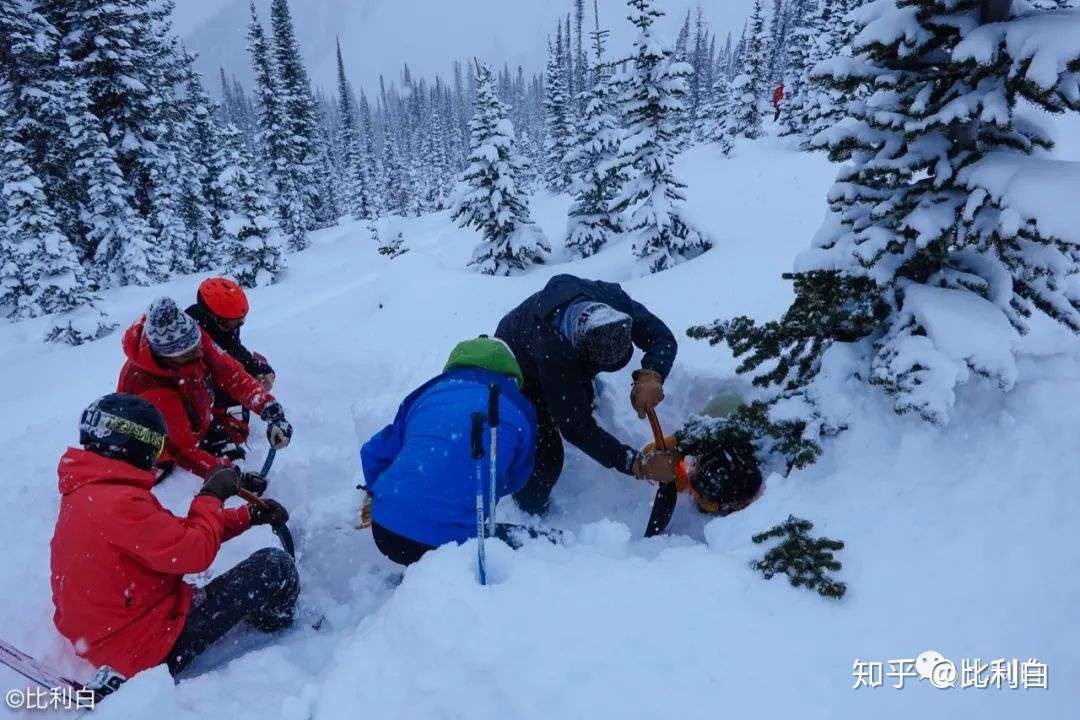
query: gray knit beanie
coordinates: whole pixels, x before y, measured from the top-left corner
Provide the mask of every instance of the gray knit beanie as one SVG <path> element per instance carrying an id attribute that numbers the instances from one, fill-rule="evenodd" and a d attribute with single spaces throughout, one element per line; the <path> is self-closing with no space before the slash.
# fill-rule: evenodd
<path id="1" fill-rule="evenodd" d="M 180 309 L 171 298 L 163 297 L 152 302 L 146 316 L 144 331 L 151 348 L 155 354 L 164 357 L 177 357 L 194 349 L 201 341 L 201 330 L 195 320 Z"/>

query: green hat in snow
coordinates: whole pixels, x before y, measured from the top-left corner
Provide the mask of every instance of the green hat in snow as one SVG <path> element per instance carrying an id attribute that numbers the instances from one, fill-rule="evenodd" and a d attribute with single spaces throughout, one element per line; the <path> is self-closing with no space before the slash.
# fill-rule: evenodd
<path id="1" fill-rule="evenodd" d="M 524 379 L 520 367 L 508 345 L 501 340 L 484 336 L 461 342 L 453 349 L 444 368 L 444 372 L 461 368 L 480 368 L 496 373 L 510 376 L 515 379 L 519 388 L 523 385 Z"/>

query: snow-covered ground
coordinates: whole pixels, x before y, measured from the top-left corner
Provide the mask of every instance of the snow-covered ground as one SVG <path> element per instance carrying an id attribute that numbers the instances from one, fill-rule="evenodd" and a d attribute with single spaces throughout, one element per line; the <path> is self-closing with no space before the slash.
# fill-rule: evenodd
<path id="1" fill-rule="evenodd" d="M 624 244 L 585 261 L 557 263 L 519 278 L 490 278 L 463 271 L 476 237 L 451 225 L 445 213 L 381 224 L 384 232 L 401 230 L 412 252 L 391 261 L 377 254 L 365 225 L 353 222 L 318 233 L 279 285 L 253 292 L 246 341 L 271 359 L 296 438 L 273 468 L 271 493 L 291 508 L 307 612 L 328 617 L 321 631 L 298 630 L 175 686 L 163 668 L 138 676 L 97 711 L 100 718 L 491 718 L 799 717 L 812 718 L 1069 718 L 1080 704 L 1076 618 L 1080 600 L 1080 491 L 1075 440 L 1080 432 L 1080 341 L 1042 325 L 1020 343 L 1019 380 L 1008 395 L 975 379 L 962 388 L 951 425 L 940 432 L 891 412 L 887 400 L 855 383 L 836 389 L 858 420 L 813 468 L 768 480 L 764 497 L 743 513 L 709 521 L 682 499 L 667 537 L 641 539 L 653 489 L 570 453 L 549 522 L 574 533 L 568 546 L 488 547 L 495 583 L 483 589 L 474 581 L 475 547 L 443 547 L 404 574 L 380 557 L 368 533 L 355 530 L 359 442 L 388 421 L 404 394 L 439 371 L 454 342 L 493 329 L 500 315 L 560 271 L 617 281 L 669 322 L 683 341 L 659 416 L 669 430 L 725 387 L 750 392 L 728 351 L 683 338 L 688 325 L 738 314 L 772 318 L 788 306 L 791 287 L 780 278 L 820 223 L 834 170 L 822 157 L 795 152 L 782 140 L 740 145 L 730 161 L 708 146 L 683 155 L 678 168 L 688 187 L 688 217 L 713 236 L 714 250 L 668 272 L 640 278 Z M 45 321 L 0 325 L 0 538 L 3 542 L 0 636 L 75 675 L 89 673 L 52 628 L 47 546 L 56 513 L 55 462 L 76 436 L 77 415 L 90 400 L 113 389 L 122 360 L 118 334 L 81 348 L 47 346 L 38 340 Z M 939 689 L 911 677 L 904 688 L 853 689 L 853 662 L 912 658 L 933 649 L 950 659 L 1036 658 L 1049 666 L 1049 689 Z M 791 514 L 811 519 L 817 532 L 847 541 L 840 558 L 849 594 L 837 603 L 791 587 L 781 578 L 765 581 L 747 565 L 762 552 L 749 538 Z M 645 443 L 649 429 L 628 410 L 629 371 L 605 377 L 601 421 L 631 441 Z M 155 288 L 124 288 L 105 295 L 106 308 L 125 327 L 158 294 L 191 299 L 198 279 L 190 276 Z M 567 198 L 539 194 L 532 212 L 557 246 L 564 228 Z M 208 577 L 275 539 L 258 528 L 227 545 Z M 179 472 L 157 489 L 169 507 L 182 513 L 199 482 Z M 23 684 L 15 675 L 0 673 L 5 689 Z M 266 445 L 257 439 L 250 463 L 260 461 Z M 221 663 L 238 653 L 217 651 Z M 501 516 L 517 513 L 506 501 Z"/>

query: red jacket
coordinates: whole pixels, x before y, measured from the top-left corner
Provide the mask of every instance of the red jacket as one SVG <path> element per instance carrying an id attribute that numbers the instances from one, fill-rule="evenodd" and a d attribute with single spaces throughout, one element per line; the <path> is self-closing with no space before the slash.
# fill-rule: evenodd
<path id="1" fill-rule="evenodd" d="M 784 98 L 785 94 L 785 88 L 783 84 L 779 84 L 774 90 L 772 101 L 774 107 L 778 108 Z"/>
<path id="2" fill-rule="evenodd" d="M 223 510 L 221 501 L 211 496 L 196 496 L 192 501 L 186 518 L 176 517 L 162 507 L 150 490 L 155 475 L 129 464 L 80 449 L 69 448 L 58 466 L 60 509 L 51 544 L 51 578 L 55 627 L 73 644 L 77 653 L 96 665 L 109 665 L 128 677 L 162 662 L 183 628 L 191 605 L 192 586 L 183 581 L 183 574 L 203 572 L 212 564 L 222 542 L 250 528 L 250 513 L 247 506 Z"/>
<path id="3" fill-rule="evenodd" d="M 143 333 L 144 318 L 140 318 L 123 336 L 123 349 L 128 359 L 120 373 L 116 391 L 138 395 L 154 404 L 164 416 L 168 431 L 165 450 L 159 462 L 173 460 L 182 467 L 204 478 L 215 468 L 229 463 L 228 459 L 218 457 L 199 448 L 211 421 L 214 402 L 214 386 L 219 387 L 257 415 L 275 399 L 238 362 L 223 351 L 203 332 L 202 337 L 202 358 L 178 369 L 168 369 L 158 364 Z"/>

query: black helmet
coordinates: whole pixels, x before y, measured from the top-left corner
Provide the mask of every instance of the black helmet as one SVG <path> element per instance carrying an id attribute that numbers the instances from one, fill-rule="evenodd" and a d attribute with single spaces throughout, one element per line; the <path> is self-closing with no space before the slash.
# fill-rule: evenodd
<path id="1" fill-rule="evenodd" d="M 724 514 L 738 510 L 751 502 L 761 488 L 762 478 L 754 447 L 747 434 L 733 429 L 724 432 L 717 449 L 698 456 L 689 479 L 697 495 L 709 504 L 719 506 Z"/>
<path id="2" fill-rule="evenodd" d="M 83 411 L 80 421 L 80 444 L 86 449 L 104 456 L 125 461 L 144 470 L 152 468 L 163 448 L 167 432 L 164 418 L 154 405 L 140 397 L 128 394 L 114 393 L 99 398 Z"/>

